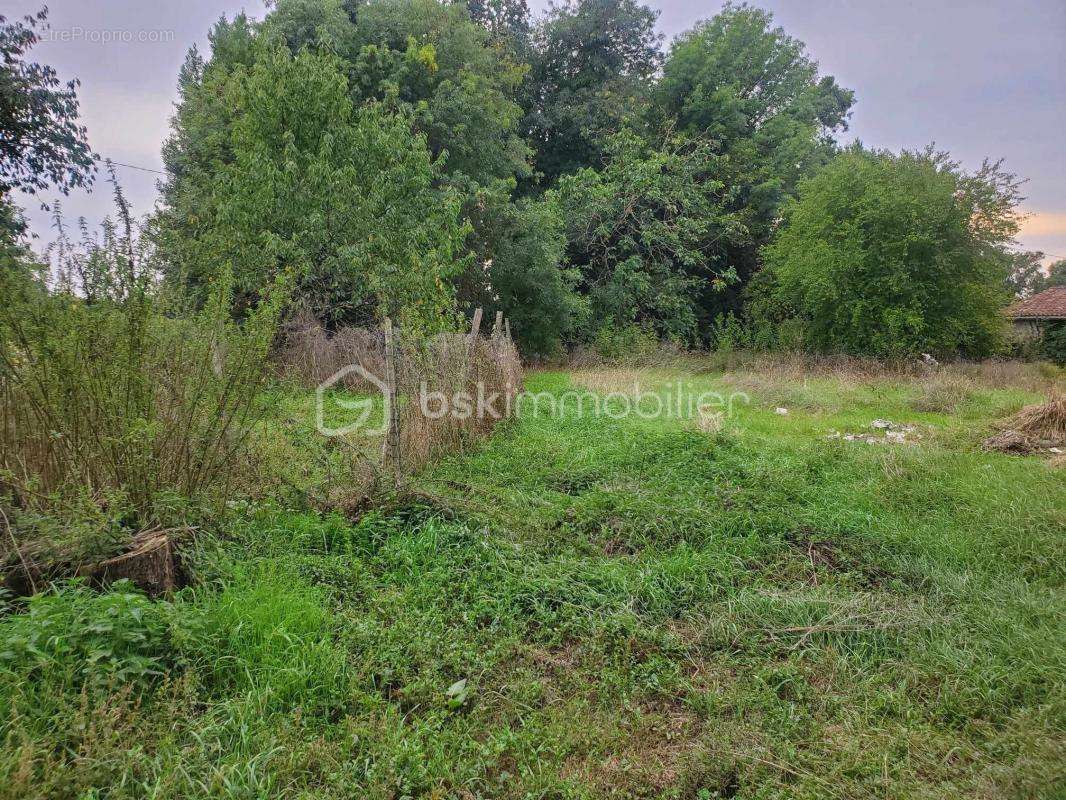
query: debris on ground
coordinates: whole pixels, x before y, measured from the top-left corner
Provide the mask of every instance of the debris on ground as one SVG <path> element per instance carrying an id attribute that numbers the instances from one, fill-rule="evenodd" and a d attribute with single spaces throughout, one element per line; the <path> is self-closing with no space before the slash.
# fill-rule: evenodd
<path id="1" fill-rule="evenodd" d="M 984 441 L 985 449 L 999 452 L 1022 455 L 1027 455 L 1036 453 L 1061 454 L 1066 446 L 1066 396 L 1051 396 L 1046 403 L 1026 406 L 1006 423 L 1002 429 Z"/>
<path id="2" fill-rule="evenodd" d="M 787 408 L 781 407 L 775 407 L 775 413 L 779 415 L 787 415 L 789 412 Z"/>
<path id="3" fill-rule="evenodd" d="M 916 431 L 916 426 L 912 424 L 901 424 L 883 419 L 875 419 L 868 426 L 879 433 L 854 433 L 832 430 L 827 438 L 832 439 L 842 439 L 846 441 L 858 441 L 870 444 L 912 444 L 921 437 Z"/>

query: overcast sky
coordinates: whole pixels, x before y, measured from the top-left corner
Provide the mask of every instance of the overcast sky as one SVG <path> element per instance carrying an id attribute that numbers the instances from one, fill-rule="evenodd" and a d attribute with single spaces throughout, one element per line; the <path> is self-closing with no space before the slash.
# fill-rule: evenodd
<path id="1" fill-rule="evenodd" d="M 805 42 L 822 69 L 857 94 L 848 140 L 858 137 L 867 145 L 894 149 L 919 148 L 934 141 L 972 169 L 985 157 L 1002 158 L 1009 169 L 1027 178 L 1025 209 L 1033 215 L 1022 230 L 1021 246 L 1066 259 L 1066 3 L 1061 0 L 925 0 L 766 0 L 754 4 L 770 9 L 787 32 Z M 260 19 L 265 12 L 262 0 L 184 0 L 168 3 L 145 3 L 140 0 L 48 0 L 52 36 L 31 51 L 32 59 L 55 66 L 62 78 L 80 77 L 82 110 L 91 145 L 101 155 L 123 163 L 158 170 L 162 167 L 159 151 L 172 113 L 178 69 L 190 44 L 206 48 L 206 33 L 217 18 L 243 10 Z M 720 3 L 691 0 L 651 0 L 666 40 L 719 10 Z M 74 195 L 64 200 L 64 217 L 85 216 L 93 224 L 112 211 L 106 184 L 99 183 L 95 193 Z M 150 210 L 156 198 L 156 174 L 121 167 L 120 178 L 138 214 Z M 35 198 L 23 197 L 33 229 L 43 240 L 51 239 L 49 216 L 39 210 Z M 5 0 L 3 13 L 10 18 L 39 10 L 40 2 Z M 547 0 L 531 0 L 534 9 L 544 9 Z"/>

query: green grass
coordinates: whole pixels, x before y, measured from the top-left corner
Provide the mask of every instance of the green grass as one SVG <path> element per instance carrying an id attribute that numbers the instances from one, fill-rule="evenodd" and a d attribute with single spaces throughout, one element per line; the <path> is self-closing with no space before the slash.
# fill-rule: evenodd
<path id="1" fill-rule="evenodd" d="M 40 641 L 37 654 L 0 646 L 0 794 L 1 798 L 723 797 L 1059 797 L 1066 785 L 1066 644 L 1063 585 L 1066 477 L 1040 460 L 986 453 L 978 446 L 991 421 L 1034 398 L 1020 389 L 931 389 L 918 380 L 750 380 L 663 370 L 639 374 L 643 385 L 664 388 L 680 377 L 701 391 L 745 389 L 752 397 L 716 434 L 702 431 L 694 420 L 526 415 L 503 426 L 479 449 L 438 462 L 415 479 L 417 493 L 391 500 L 356 522 L 291 508 L 306 492 L 236 510 L 189 555 L 198 582 L 168 603 L 100 600 L 75 587 L 36 601 L 45 611 L 0 620 L 0 640 Z M 918 445 L 870 445 L 827 438 L 831 430 L 863 430 L 876 416 L 919 425 Z M 535 373 L 527 388 L 562 395 L 576 386 L 567 373 Z M 273 398 L 292 421 L 303 400 L 288 394 Z M 324 471 L 303 475 L 306 490 L 326 491 Z"/>

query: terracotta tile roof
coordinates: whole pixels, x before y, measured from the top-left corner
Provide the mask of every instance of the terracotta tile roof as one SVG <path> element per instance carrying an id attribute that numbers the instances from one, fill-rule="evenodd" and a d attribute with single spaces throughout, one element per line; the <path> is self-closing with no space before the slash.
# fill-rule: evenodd
<path id="1" fill-rule="evenodd" d="M 1047 289 L 1025 300 L 1017 302 L 1006 310 L 1009 317 L 1021 319 L 1066 319 L 1066 285 Z"/>

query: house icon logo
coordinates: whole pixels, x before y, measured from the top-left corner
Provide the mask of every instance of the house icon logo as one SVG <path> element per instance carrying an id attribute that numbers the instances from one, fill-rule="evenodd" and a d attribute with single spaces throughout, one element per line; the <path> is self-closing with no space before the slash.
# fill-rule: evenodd
<path id="1" fill-rule="evenodd" d="M 343 436 L 359 431 L 368 436 L 382 436 L 386 432 L 391 410 L 387 383 L 359 364 L 350 364 L 340 369 L 316 387 L 315 410 L 316 431 L 327 437 Z M 375 404 L 374 397 L 353 397 L 341 396 L 332 391 L 342 380 L 354 375 L 373 385 L 382 396 L 384 408 L 380 423 L 374 424 L 372 418 Z M 338 423 L 337 416 L 343 419 Z"/>

